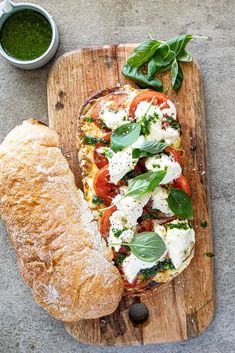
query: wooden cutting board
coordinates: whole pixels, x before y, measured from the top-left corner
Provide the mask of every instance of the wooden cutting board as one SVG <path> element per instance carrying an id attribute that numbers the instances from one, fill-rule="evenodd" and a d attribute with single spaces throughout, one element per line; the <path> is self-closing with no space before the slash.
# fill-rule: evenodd
<path id="1" fill-rule="evenodd" d="M 84 343 L 100 345 L 120 345 L 162 343 L 186 340 L 201 334 L 209 325 L 213 318 L 214 310 L 213 257 L 204 254 L 212 252 L 212 235 L 207 163 L 207 152 L 205 136 L 205 124 L 204 101 L 200 70 L 197 61 L 191 63 L 183 64 L 184 81 L 180 92 L 176 95 L 170 88 L 170 83 L 169 73 L 164 73 L 162 77 L 165 88 L 169 86 L 168 94 L 176 106 L 184 138 L 183 142 L 186 153 L 187 164 L 185 168 L 185 173 L 190 182 L 192 193 L 192 200 L 194 207 L 194 218 L 193 225 L 196 232 L 196 241 L 195 256 L 190 265 L 182 274 L 169 283 L 160 286 L 151 291 L 134 298 L 124 298 L 115 313 L 109 316 L 94 320 L 83 320 L 74 324 L 65 324 L 66 331 L 76 339 Z M 78 110 L 83 100 L 96 91 L 100 89 L 129 82 L 121 75 L 121 68 L 134 46 L 129 44 L 77 50 L 68 53 L 59 58 L 52 68 L 48 80 L 48 99 L 49 121 L 50 126 L 58 132 L 61 138 L 62 151 L 66 157 L 75 176 L 77 185 L 81 186 L 76 147 L 76 142 Z M 150 313 L 148 321 L 139 326 L 133 325 L 128 316 L 128 311 L 131 304 L 139 301 L 146 304 Z M 205 228 L 201 227 L 201 220 L 206 220 L 209 225 Z"/>

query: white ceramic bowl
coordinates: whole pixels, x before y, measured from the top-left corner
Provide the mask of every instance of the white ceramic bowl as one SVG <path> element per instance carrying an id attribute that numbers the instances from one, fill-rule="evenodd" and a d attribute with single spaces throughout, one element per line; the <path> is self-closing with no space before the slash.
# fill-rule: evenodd
<path id="1" fill-rule="evenodd" d="M 15 3 L 9 0 L 5 0 L 0 3 L 0 30 L 6 20 L 10 16 L 15 12 L 27 9 L 35 11 L 40 13 L 47 19 L 51 26 L 52 30 L 52 39 L 50 45 L 45 53 L 39 57 L 33 60 L 29 61 L 25 61 L 16 59 L 6 54 L 2 47 L 0 42 L 0 53 L 8 62 L 17 67 L 22 69 L 29 70 L 40 68 L 46 64 L 52 59 L 56 52 L 58 47 L 59 41 L 59 35 L 57 27 L 55 22 L 48 12 L 40 6 L 34 4 L 28 3 Z"/>

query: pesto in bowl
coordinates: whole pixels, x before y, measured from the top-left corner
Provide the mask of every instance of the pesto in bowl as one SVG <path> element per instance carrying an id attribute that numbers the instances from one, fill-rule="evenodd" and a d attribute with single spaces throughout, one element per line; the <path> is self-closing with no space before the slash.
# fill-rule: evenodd
<path id="1" fill-rule="evenodd" d="M 49 47 L 51 43 L 52 39 L 52 29 L 50 24 L 48 20 L 40 13 L 36 11 L 25 9 L 14 13 L 5 21 L 1 29 L 0 34 L 0 42 L 2 47 L 6 54 L 19 60 L 26 61 L 37 59 L 45 53 Z"/>

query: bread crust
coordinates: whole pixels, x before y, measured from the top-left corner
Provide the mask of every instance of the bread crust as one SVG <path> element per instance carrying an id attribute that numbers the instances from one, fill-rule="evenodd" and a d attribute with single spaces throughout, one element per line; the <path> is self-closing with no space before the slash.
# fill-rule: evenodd
<path id="1" fill-rule="evenodd" d="M 57 133 L 38 121 L 30 119 L 11 131 L 0 147 L 0 211 L 7 230 L 16 252 L 20 272 L 25 281 L 32 290 L 35 301 L 56 318 L 64 321 L 73 322 L 83 319 L 91 319 L 110 314 L 116 309 L 123 293 L 123 282 L 117 268 L 112 265 L 109 251 L 99 232 L 81 192 L 76 189 L 74 177 L 68 165 L 59 148 L 59 138 Z"/>

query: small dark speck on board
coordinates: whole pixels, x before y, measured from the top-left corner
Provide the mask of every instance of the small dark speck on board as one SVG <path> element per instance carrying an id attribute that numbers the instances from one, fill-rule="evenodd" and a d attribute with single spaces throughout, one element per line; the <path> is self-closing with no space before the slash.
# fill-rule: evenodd
<path id="1" fill-rule="evenodd" d="M 59 92 L 59 97 L 62 98 L 65 96 L 65 92 L 61 90 Z"/>
<path id="2" fill-rule="evenodd" d="M 57 110 L 62 110 L 64 108 L 64 104 L 59 101 L 58 101 L 55 106 L 56 110 L 59 111 Z"/>

